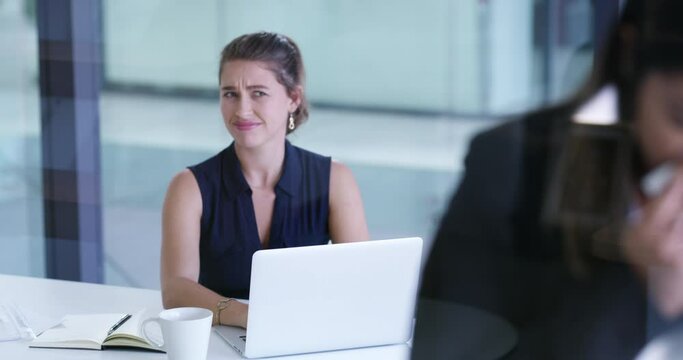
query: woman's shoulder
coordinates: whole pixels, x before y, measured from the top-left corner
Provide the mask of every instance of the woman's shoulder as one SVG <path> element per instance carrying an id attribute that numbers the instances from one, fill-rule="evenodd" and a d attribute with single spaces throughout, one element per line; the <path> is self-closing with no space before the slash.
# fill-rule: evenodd
<path id="1" fill-rule="evenodd" d="M 304 161 L 313 162 L 330 162 L 331 158 L 330 156 L 323 155 L 303 148 L 289 143 L 289 145 L 293 151 L 299 157 Z"/>
<path id="2" fill-rule="evenodd" d="M 520 134 L 523 132 L 547 132 L 556 127 L 571 123 L 571 117 L 577 106 L 572 103 L 568 104 L 560 104 L 535 110 L 530 112 L 511 117 L 506 120 L 501 122 L 482 132 L 476 137 L 485 138 L 507 136 L 514 134 Z"/>
<path id="3" fill-rule="evenodd" d="M 191 171 L 187 167 L 174 175 L 169 184 L 169 189 L 176 190 L 186 190 L 190 189 L 197 188 L 197 182 L 195 177 Z"/>
<path id="4" fill-rule="evenodd" d="M 353 175 L 351 170 L 348 166 L 341 162 L 333 159 L 331 162 L 330 168 L 331 177 L 342 181 L 346 181 L 353 180 Z"/>
<path id="5" fill-rule="evenodd" d="M 229 150 L 229 146 L 228 148 L 224 149 L 211 157 L 198 163 L 187 167 L 190 171 L 196 175 L 199 173 L 208 173 L 215 172 L 219 170 L 222 162 L 226 154 Z"/>
<path id="6" fill-rule="evenodd" d="M 190 204 L 201 198 L 198 183 L 195 177 L 189 169 L 183 169 L 173 177 L 169 184 L 166 196 L 166 202 L 169 204 Z"/>
<path id="7" fill-rule="evenodd" d="M 177 183 L 180 188 L 186 190 L 199 193 L 203 196 L 210 196 L 210 194 L 215 192 L 220 185 L 221 178 L 221 173 L 224 166 L 226 155 L 230 148 L 229 147 L 216 154 L 194 165 L 189 166 L 176 174 L 171 184 Z"/>
<path id="8" fill-rule="evenodd" d="M 501 154 L 510 152 L 510 148 L 521 149 L 529 146 L 534 147 L 540 144 L 550 143 L 557 134 L 565 133 L 568 129 L 575 106 L 569 104 L 565 104 L 536 110 L 499 123 L 473 136 L 470 142 L 470 152 L 481 152 Z"/>
<path id="9" fill-rule="evenodd" d="M 293 160 L 288 160 L 287 167 L 293 171 L 302 173 L 304 177 L 311 179 L 318 179 L 322 182 L 327 183 L 330 177 L 332 161 L 331 157 L 323 155 L 289 144 L 288 145 L 290 148 L 288 157 L 289 157 Z"/>

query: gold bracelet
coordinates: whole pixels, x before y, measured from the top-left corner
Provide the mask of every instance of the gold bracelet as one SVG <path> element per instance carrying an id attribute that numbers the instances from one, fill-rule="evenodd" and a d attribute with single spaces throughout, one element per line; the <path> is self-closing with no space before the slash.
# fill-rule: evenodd
<path id="1" fill-rule="evenodd" d="M 225 298 L 227 299 L 222 299 L 218 301 L 216 308 L 217 308 L 217 323 L 218 325 L 222 325 L 220 317 L 222 310 L 226 309 L 228 305 L 230 302 L 236 300 L 233 298 Z"/>

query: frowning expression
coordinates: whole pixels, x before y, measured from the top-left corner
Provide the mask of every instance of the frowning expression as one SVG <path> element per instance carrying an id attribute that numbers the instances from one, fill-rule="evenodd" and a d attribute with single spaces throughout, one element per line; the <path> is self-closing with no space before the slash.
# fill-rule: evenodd
<path id="1" fill-rule="evenodd" d="M 284 142 L 288 116 L 297 109 L 299 102 L 296 95 L 290 95 L 284 86 L 278 82 L 273 72 L 266 63 L 258 61 L 235 60 L 224 63 L 220 78 L 220 107 L 226 128 L 233 137 L 237 146 L 248 148 L 256 148 L 264 145 Z"/>

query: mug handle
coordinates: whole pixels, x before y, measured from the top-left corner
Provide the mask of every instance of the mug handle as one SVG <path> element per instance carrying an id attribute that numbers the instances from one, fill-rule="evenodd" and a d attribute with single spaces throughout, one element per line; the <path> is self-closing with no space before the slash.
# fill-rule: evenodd
<path id="1" fill-rule="evenodd" d="M 142 333 L 143 337 L 150 343 L 165 351 L 166 350 L 164 346 L 166 342 L 159 343 L 150 338 L 147 333 L 146 328 L 148 324 L 154 322 L 161 326 L 159 317 L 152 317 L 154 318 L 149 318 L 143 321 L 142 326 L 141 324 Z"/>

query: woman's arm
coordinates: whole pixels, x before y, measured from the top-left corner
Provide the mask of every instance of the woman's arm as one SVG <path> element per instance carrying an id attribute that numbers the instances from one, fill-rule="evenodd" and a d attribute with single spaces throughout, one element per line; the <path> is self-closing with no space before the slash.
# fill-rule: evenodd
<path id="1" fill-rule="evenodd" d="M 185 306 L 204 307 L 216 313 L 218 301 L 225 298 L 198 283 L 200 263 L 199 253 L 200 223 L 202 211 L 202 201 L 200 191 L 194 175 L 186 169 L 174 177 L 169 186 L 163 207 L 162 226 L 161 271 L 161 283 L 163 304 L 165 308 L 171 308 Z M 247 305 L 233 301 L 221 312 L 220 324 L 246 327 L 247 319 Z M 214 324 L 218 324 L 218 319 L 214 315 Z"/>
<path id="2" fill-rule="evenodd" d="M 339 243 L 370 240 L 366 222 L 361 194 L 353 175 L 349 168 L 338 162 L 332 161 L 330 179 L 330 193 L 329 198 L 330 204 L 329 221 L 330 233 L 333 243 Z"/>

